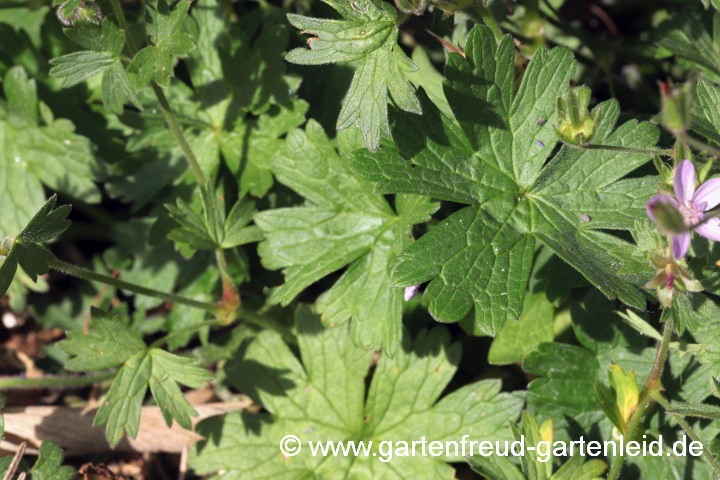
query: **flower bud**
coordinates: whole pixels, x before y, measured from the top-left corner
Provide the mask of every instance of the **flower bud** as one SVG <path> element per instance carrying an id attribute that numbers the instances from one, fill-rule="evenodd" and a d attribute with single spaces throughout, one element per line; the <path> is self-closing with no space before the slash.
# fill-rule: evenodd
<path id="1" fill-rule="evenodd" d="M 90 23 L 100 25 L 102 18 L 102 13 L 98 5 L 92 0 L 68 0 L 57 6 L 56 14 L 59 21 L 66 27 L 73 27 L 77 22 Z"/>
<path id="2" fill-rule="evenodd" d="M 688 82 L 680 86 L 675 86 L 665 83 L 660 84 L 662 107 L 662 116 L 663 124 L 670 132 L 677 133 L 681 133 L 687 131 L 691 124 L 691 97 L 692 83 Z"/>
<path id="3" fill-rule="evenodd" d="M 565 97 L 561 96 L 557 96 L 556 111 L 556 124 L 555 129 L 557 134 L 563 142 L 575 145 L 580 145 L 585 143 L 591 138 L 594 133 L 599 116 L 597 114 L 591 116 L 588 109 L 591 95 L 590 89 L 584 86 L 573 88 L 571 84 Z"/>
<path id="4" fill-rule="evenodd" d="M 677 205 L 664 196 L 658 195 L 650 199 L 647 206 L 647 212 L 649 217 L 657 224 L 660 231 L 667 234 L 680 234 L 688 231 L 683 214 L 680 211 Z"/>

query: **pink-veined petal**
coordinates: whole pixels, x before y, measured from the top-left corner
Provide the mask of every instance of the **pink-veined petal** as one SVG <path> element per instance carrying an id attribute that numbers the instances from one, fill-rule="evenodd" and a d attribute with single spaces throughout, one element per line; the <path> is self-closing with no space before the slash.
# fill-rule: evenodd
<path id="1" fill-rule="evenodd" d="M 707 211 L 717 206 L 720 202 L 720 178 L 713 178 L 700 186 L 695 193 L 692 200 L 695 205 L 699 206 L 705 204 L 704 210 Z"/>
<path id="2" fill-rule="evenodd" d="M 669 203 L 679 209 L 679 203 L 673 198 L 667 195 L 656 195 L 651 197 L 648 202 L 646 206 L 646 212 L 648 216 L 651 220 L 656 221 L 656 220 L 652 212 L 652 207 L 656 204 L 660 202 L 664 202 Z"/>
<path id="3" fill-rule="evenodd" d="M 683 258 L 686 254 L 689 248 L 691 237 L 691 233 L 682 233 L 684 234 L 673 235 L 672 240 L 672 249 L 673 255 L 675 259 L 679 259 Z"/>
<path id="4" fill-rule="evenodd" d="M 687 160 L 683 160 L 677 165 L 674 183 L 675 194 L 678 201 L 684 204 L 688 204 L 692 201 L 695 190 L 696 182 L 696 174 L 695 169 L 691 161 Z"/>
<path id="5" fill-rule="evenodd" d="M 695 231 L 702 236 L 711 240 L 720 242 L 720 218 L 712 218 L 706 222 L 696 228 Z"/>

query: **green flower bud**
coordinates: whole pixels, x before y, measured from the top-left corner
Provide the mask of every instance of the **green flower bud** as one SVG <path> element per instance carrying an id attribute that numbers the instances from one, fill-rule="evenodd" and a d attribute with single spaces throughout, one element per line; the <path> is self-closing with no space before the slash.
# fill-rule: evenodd
<path id="1" fill-rule="evenodd" d="M 650 218 L 654 220 L 662 232 L 668 234 L 680 234 L 688 231 L 684 216 L 676 204 L 670 201 L 665 197 L 660 195 L 651 198 L 647 206 L 647 212 Z"/>
<path id="2" fill-rule="evenodd" d="M 102 18 L 102 13 L 97 3 L 91 0 L 67 0 L 57 6 L 56 14 L 59 21 L 66 27 L 72 27 L 78 22 L 91 23 L 96 25 L 100 25 Z"/>
<path id="3" fill-rule="evenodd" d="M 661 83 L 662 115 L 663 124 L 670 132 L 677 133 L 681 133 L 687 131 L 691 124 L 691 97 L 692 83 L 688 82 L 680 86 L 673 86 L 666 83 Z"/>
<path id="4" fill-rule="evenodd" d="M 558 96 L 556 106 L 556 119 L 557 123 L 555 127 L 556 133 L 563 142 L 575 145 L 580 145 L 588 142 L 594 133 L 599 117 L 597 113 L 591 116 L 588 109 L 591 95 L 590 89 L 584 86 L 573 88 L 570 84 L 566 97 Z"/>

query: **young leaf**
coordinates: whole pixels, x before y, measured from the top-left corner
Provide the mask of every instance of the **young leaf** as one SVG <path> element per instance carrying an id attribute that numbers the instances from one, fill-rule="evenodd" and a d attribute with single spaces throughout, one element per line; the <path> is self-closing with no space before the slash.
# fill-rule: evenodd
<path id="1" fill-rule="evenodd" d="M 125 433 L 135 438 L 138 432 L 141 408 L 149 385 L 153 396 L 169 427 L 174 419 L 185 428 L 191 428 L 190 417 L 197 416 L 197 412 L 184 397 L 178 383 L 195 388 L 201 388 L 213 378 L 207 370 L 200 368 L 195 360 L 174 355 L 157 348 L 148 348 L 143 339 L 119 318 L 110 318 L 102 310 L 94 309 L 91 330 L 88 336 L 70 332 L 67 339 L 58 344 L 71 357 L 66 367 L 74 371 L 92 371 L 121 365 L 111 387 L 96 414 L 93 424 L 98 426 L 105 425 L 107 440 L 113 448 L 121 441 Z"/>
<path id="2" fill-rule="evenodd" d="M 147 5 L 146 23 L 152 44 L 144 48 L 137 53 L 128 67 L 128 72 L 132 74 L 131 78 L 137 91 L 146 87 L 153 81 L 165 88 L 169 87 L 173 72 L 173 61 L 176 56 L 184 56 L 194 49 L 195 45 L 191 36 L 180 30 L 189 9 L 190 3 L 186 0 L 179 0 L 171 10 L 166 0 L 157 0 Z"/>
<path id="3" fill-rule="evenodd" d="M 252 414 L 234 413 L 206 420 L 196 430 L 208 439 L 196 445 L 191 454 L 190 465 L 198 475 L 218 474 L 218 478 L 280 478 L 323 477 L 360 478 L 372 472 L 372 478 L 397 478 L 397 471 L 419 480 L 453 477 L 453 470 L 446 462 L 460 461 L 462 453 L 451 448 L 441 456 L 394 457 L 392 462 L 381 462 L 381 452 L 366 456 L 312 456 L 306 446 L 308 441 L 346 441 L 373 438 L 373 449 L 382 441 L 410 442 L 424 436 L 429 441 L 460 441 L 462 434 L 470 435 L 468 440 L 504 440 L 510 438 L 507 422 L 518 418 L 522 402 L 518 397 L 500 391 L 500 381 L 486 380 L 469 384 L 442 398 L 441 394 L 454 375 L 460 355 L 459 344 L 450 344 L 450 338 L 444 327 L 421 331 L 412 344 L 409 335 L 404 336 L 405 343 L 393 359 L 382 355 L 378 363 L 366 397 L 365 382 L 372 354 L 354 346 L 347 325 L 329 329 L 321 327 L 319 319 L 311 314 L 308 308 L 301 307 L 296 314 L 300 360 L 276 333 L 268 330 L 259 333 L 249 344 L 246 351 L 225 366 L 228 382 L 260 403 L 270 414 Z M 297 435 L 303 447 L 298 455 L 286 458 L 278 449 L 279 440 L 287 434 Z"/>
<path id="4" fill-rule="evenodd" d="M 304 289 L 325 276 L 348 265 L 349 267 L 332 288 L 318 299 L 316 307 L 326 325 L 339 325 L 352 317 L 352 334 L 355 341 L 365 347 L 384 347 L 390 356 L 398 349 L 402 331 L 401 314 L 403 291 L 390 286 L 387 265 L 411 240 L 410 229 L 413 223 L 425 221 L 438 205 L 426 199 L 414 199 L 425 209 L 425 215 L 418 215 L 409 207 L 394 212 L 382 196 L 374 195 L 369 184 L 351 174 L 328 140 L 321 126 L 311 120 L 304 131 L 296 130 L 288 134 L 286 154 L 275 161 L 273 170 L 279 181 L 293 189 L 307 200 L 306 206 L 262 211 L 255 215 L 255 224 L 265 233 L 265 240 L 258 245 L 258 252 L 265 267 L 271 269 L 285 268 L 285 284 L 273 290 L 269 300 L 271 304 L 287 305 Z M 397 205 L 404 205 L 402 195 Z"/>
<path id="5" fill-rule="evenodd" d="M 512 425 L 516 440 L 524 439 L 524 455 L 521 459 L 521 466 L 522 472 L 505 456 L 494 454 L 490 456 L 477 456 L 468 457 L 468 461 L 473 470 L 490 480 L 598 480 L 607 469 L 607 464 L 600 460 L 591 460 L 586 462 L 580 455 L 574 455 L 552 475 L 552 428 L 550 423 L 546 437 L 538 426 L 534 416 L 524 411 L 520 425 Z M 549 443 L 540 444 L 540 441 Z"/>
<path id="6" fill-rule="evenodd" d="M 285 58 L 290 62 L 306 65 L 317 65 L 341 62 L 356 62 L 356 70 L 348 92 L 344 100 L 337 122 L 337 130 L 344 129 L 356 124 L 361 131 L 367 148 L 374 153 L 379 146 L 381 134 L 390 134 L 387 110 L 388 94 L 398 108 L 418 115 L 423 112 L 406 74 L 418 69 L 396 44 L 398 35 L 396 10 L 390 5 L 378 0 L 362 0 L 348 4 L 326 1 L 343 16 L 344 20 L 319 19 L 288 13 L 288 21 L 298 29 L 316 36 L 308 40 L 309 49 L 299 48 L 290 51 Z"/>
<path id="7" fill-rule="evenodd" d="M 557 142 L 553 128 L 556 96 L 566 89 L 576 64 L 569 50 L 560 47 L 549 51 L 541 48 L 535 53 L 515 93 L 515 52 L 509 34 L 498 45 L 488 27 L 476 26 L 467 37 L 465 55 L 450 53 L 447 61 L 445 94 L 461 128 L 443 115 L 423 96 L 423 118 L 393 110 L 391 116 L 393 143 L 386 141 L 375 156 L 361 150 L 353 153 L 352 170 L 375 183 L 376 193 L 415 193 L 469 205 L 448 217 L 398 256 L 391 273 L 392 285 L 404 287 L 430 281 L 422 299 L 434 318 L 446 322 L 460 321 L 475 307 L 475 329 L 488 335 L 496 335 L 509 319 L 519 318 L 537 239 L 595 284 L 606 295 L 642 309 L 645 305 L 638 278 L 615 274 L 625 262 L 609 252 L 633 245 L 596 229 L 632 229 L 635 219 L 647 218 L 644 207 L 657 182 L 655 178 L 620 179 L 652 158 L 645 154 L 563 148 L 545 165 Z M 649 148 L 659 139 L 656 126 L 631 120 L 613 131 L 620 112 L 616 101 L 599 104 L 593 143 Z"/>
<path id="8" fill-rule="evenodd" d="M 63 465 L 64 459 L 64 454 L 60 446 L 50 441 L 44 441 L 41 445 L 38 454 L 38 458 L 31 471 L 31 476 L 32 480 L 70 480 L 76 476 L 76 471 L 72 466 Z"/>
<path id="9" fill-rule="evenodd" d="M 6 257 L 0 268 L 0 296 L 4 295 L 13 280 L 18 263 L 34 283 L 38 276 L 48 272 L 48 263 L 56 257 L 41 244 L 52 240 L 67 229 L 70 225 L 70 221 L 65 218 L 70 214 L 71 207 L 66 205 L 55 208 L 57 196 L 53 195 L 39 210 L 17 237 L 7 237 L 3 240 L 0 253 Z"/>

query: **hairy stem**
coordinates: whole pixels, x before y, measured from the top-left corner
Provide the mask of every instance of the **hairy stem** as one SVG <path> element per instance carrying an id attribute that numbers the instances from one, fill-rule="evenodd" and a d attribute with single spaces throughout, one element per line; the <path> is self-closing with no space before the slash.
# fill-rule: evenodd
<path id="1" fill-rule="evenodd" d="M 219 307 L 215 304 L 196 300 L 172 293 L 168 293 L 156 290 L 125 281 L 59 260 L 55 259 L 48 263 L 49 267 L 55 270 L 87 280 L 100 282 L 109 285 L 136 293 L 195 308 L 214 313 Z"/>
<path id="2" fill-rule="evenodd" d="M 625 147 L 612 145 L 592 144 L 587 144 L 575 145 L 566 143 L 567 146 L 572 148 L 588 150 L 602 150 L 641 154 L 660 155 L 671 157 L 673 154 L 672 149 L 646 149 L 630 147 Z"/>
<path id="3" fill-rule="evenodd" d="M 226 302 L 233 303 L 239 303 L 239 297 L 237 289 L 230 275 L 228 266 L 224 250 L 221 247 L 215 250 L 217 264 L 221 275 L 223 286 L 223 297 Z"/>
<path id="4" fill-rule="evenodd" d="M 628 433 L 627 440 L 630 441 L 635 437 L 637 430 L 651 400 L 650 396 L 645 392 L 643 392 L 639 403 L 632 415 L 628 428 Z M 624 455 L 624 449 L 621 449 L 620 455 L 616 456 L 607 477 L 608 480 L 617 480 L 625 460 Z M 624 438 L 622 440 L 624 444 L 627 439 Z"/>
<path id="5" fill-rule="evenodd" d="M 715 472 L 716 476 L 720 476 L 720 463 L 709 450 L 694 430 L 681 415 L 668 412 L 678 423 L 692 440 L 703 444 L 702 452 L 703 456 L 711 466 Z M 660 404 L 666 411 L 672 409 L 670 402 L 662 396 L 662 394 L 657 390 L 653 390 L 651 393 L 652 398 Z"/>
<path id="6" fill-rule="evenodd" d="M 97 375 L 72 377 L 60 376 L 37 378 L 13 377 L 0 377 L 0 390 L 13 389 L 61 388 L 80 388 L 112 379 L 116 376 L 116 372 Z"/>
<path id="7" fill-rule="evenodd" d="M 666 363 L 669 346 L 673 330 L 673 324 L 671 318 L 664 323 L 662 339 L 657 344 L 655 358 L 651 372 L 641 394 L 639 403 L 632 415 L 628 429 L 627 440 L 630 441 L 636 436 L 638 427 L 652 399 L 653 392 L 658 391 L 660 380 Z M 624 461 L 624 448 L 620 455 L 615 458 L 607 478 L 609 480 L 618 480 Z"/>
<path id="8" fill-rule="evenodd" d="M 498 44 L 503 39 L 503 33 L 493 16 L 489 8 L 478 6 L 480 7 L 470 8 L 463 11 L 467 14 L 477 23 L 484 23 L 492 32 Z"/>
<path id="9" fill-rule="evenodd" d="M 678 139 L 684 143 L 696 149 L 704 152 L 714 156 L 720 156 L 720 150 L 705 143 L 699 140 L 698 140 L 684 132 L 678 133 L 676 132 L 675 134 Z"/>
<path id="10" fill-rule="evenodd" d="M 652 369 L 646 383 L 646 388 L 653 390 L 659 385 L 665 365 L 673 329 L 673 323 L 672 319 L 668 319 L 664 324 L 662 338 L 659 344 L 657 345 L 656 354 Z"/>

